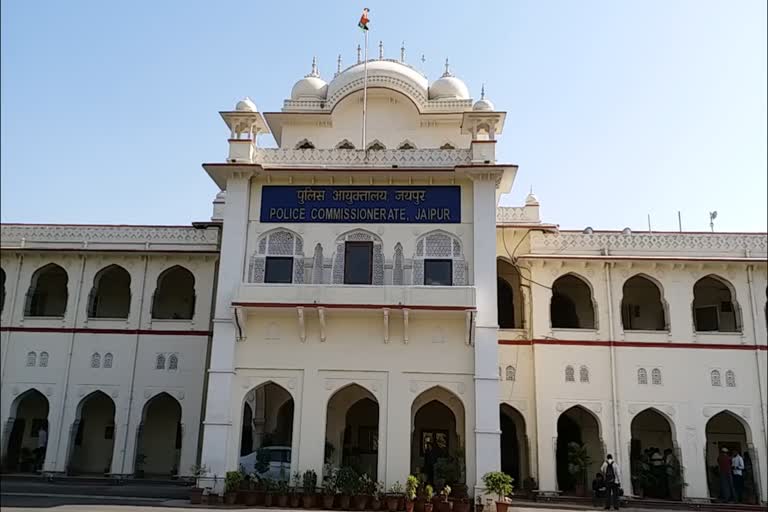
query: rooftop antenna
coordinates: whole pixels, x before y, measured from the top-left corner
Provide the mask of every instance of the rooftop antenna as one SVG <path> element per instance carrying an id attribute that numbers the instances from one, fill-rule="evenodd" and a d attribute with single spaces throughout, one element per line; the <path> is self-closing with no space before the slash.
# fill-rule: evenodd
<path id="1" fill-rule="evenodd" d="M 338 54 L 337 61 L 337 66 L 336 75 L 340 74 L 341 73 L 342 63 L 342 59 L 341 54 Z"/>
<path id="2" fill-rule="evenodd" d="M 717 211 L 713 211 L 709 213 L 710 221 L 710 227 L 712 232 L 714 232 L 714 221 L 717 217 Z"/>
<path id="3" fill-rule="evenodd" d="M 650 214 L 647 214 L 648 228 L 648 232 L 650 233 L 652 232 L 651 221 Z"/>
<path id="4" fill-rule="evenodd" d="M 384 58 L 384 52 L 383 41 L 380 40 L 379 45 L 379 60 L 383 60 Z"/>
<path id="5" fill-rule="evenodd" d="M 405 62 L 405 42 L 403 41 L 401 46 L 400 53 L 400 60 L 401 62 Z"/>
<path id="6" fill-rule="evenodd" d="M 357 48 L 357 63 L 359 64 L 361 61 L 361 47 L 358 43 Z"/>
<path id="7" fill-rule="evenodd" d="M 682 228 L 681 213 L 682 212 L 678 211 L 678 218 L 679 232 L 682 232 Z"/>

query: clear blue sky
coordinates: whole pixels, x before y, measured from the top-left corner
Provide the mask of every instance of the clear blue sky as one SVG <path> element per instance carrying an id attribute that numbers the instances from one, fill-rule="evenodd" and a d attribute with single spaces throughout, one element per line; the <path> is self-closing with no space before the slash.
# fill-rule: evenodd
<path id="1" fill-rule="evenodd" d="M 500 0 L 496 2 L 369 0 L 295 2 L 125 1 L 2 1 L 1 216 L 3 222 L 186 224 L 209 218 L 216 189 L 199 164 L 225 160 L 228 131 L 217 114 L 248 94 L 263 111 L 279 109 L 294 81 L 308 72 L 313 54 L 318 56 L 322 76 L 331 78 L 338 52 L 350 64 L 361 36 L 356 23 L 363 5 L 371 8 L 372 40 L 384 39 L 386 56 L 395 58 L 404 39 L 410 63 L 427 56 L 423 69 L 434 80 L 447 55 L 476 98 L 482 82 L 496 107 L 509 112 L 499 148 L 500 160 L 520 166 L 513 193 L 502 200 L 506 204 L 521 204 L 531 185 L 541 201 L 544 219 L 566 228 L 645 229 L 650 212 L 654 229 L 677 229 L 677 211 L 682 210 L 684 230 L 708 230 L 708 211 L 718 210 L 716 229 L 726 231 L 766 231 L 767 215 L 766 0 L 621 0 L 586 1 Z"/>

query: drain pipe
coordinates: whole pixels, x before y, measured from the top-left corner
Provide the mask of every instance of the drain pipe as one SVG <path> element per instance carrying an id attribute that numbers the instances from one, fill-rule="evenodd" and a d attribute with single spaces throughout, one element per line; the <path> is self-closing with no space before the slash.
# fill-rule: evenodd
<path id="1" fill-rule="evenodd" d="M 611 262 L 605 262 L 605 271 L 607 291 L 607 302 L 609 322 L 610 354 L 611 382 L 611 390 L 613 421 L 614 439 L 615 451 L 614 458 L 620 463 L 622 457 L 621 453 L 619 432 L 620 426 L 618 410 L 618 394 L 616 378 L 616 374 L 614 334 L 613 301 L 612 291 L 611 266 Z"/>
<path id="2" fill-rule="evenodd" d="M 758 345 L 757 322 L 757 305 L 754 292 L 754 265 L 747 265 L 747 271 L 750 305 L 751 305 L 753 338 L 756 369 L 758 380 L 758 390 L 760 403 L 761 413 L 762 434 L 761 439 L 766 440 L 766 435 L 768 431 L 766 424 L 765 391 L 760 383 L 764 382 L 761 373 L 759 348 Z M 756 478 L 756 485 L 758 485 L 766 479 Z M 758 492 L 766 490 L 758 488 Z M 746 256 L 750 256 L 748 250 Z M 758 466 L 758 474 L 761 467 Z"/>
<path id="3" fill-rule="evenodd" d="M 138 321 L 138 326 L 135 340 L 134 353 L 134 357 L 129 395 L 128 411 L 126 421 L 126 430 L 122 452 L 122 462 L 120 474 L 121 478 L 125 476 L 127 443 L 130 432 L 130 424 L 132 408 L 134 400 L 134 393 L 140 334 L 143 318 L 145 293 L 147 277 L 149 254 L 144 254 L 144 270 L 140 295 Z M 137 444 L 134 448 L 134 453 L 138 448 Z"/>
<path id="4" fill-rule="evenodd" d="M 73 324 L 73 330 L 70 342 L 64 386 L 64 392 L 59 420 L 59 433 L 58 448 L 61 448 L 61 435 L 64 426 L 63 423 L 68 395 L 70 377 L 76 331 L 80 305 L 81 293 L 84 281 L 84 273 L 87 256 L 82 253 L 82 260 L 80 272 L 79 283 L 76 292 L 75 310 Z M 70 438 L 67 442 L 67 450 L 65 454 L 64 469 L 64 473 L 67 474 L 67 467 L 69 463 L 69 456 L 73 448 L 72 443 L 74 439 L 70 428 Z M 57 453 L 61 450 L 57 449 Z"/>
<path id="5" fill-rule="evenodd" d="M 13 325 L 16 306 L 16 300 L 18 295 L 18 291 L 24 257 L 23 252 L 16 255 L 18 256 L 18 261 L 16 277 L 14 285 L 8 317 L 8 324 Z M 8 335 L 6 342 L 5 350 L 3 354 L 3 363 L 2 374 L 0 378 L 4 378 L 6 373 L 6 369 L 8 362 L 8 353 L 10 349 L 10 342 L 12 331 L 8 331 Z M 24 313 L 22 310 L 22 319 Z M 3 306 L 7 308 L 7 304 Z"/>

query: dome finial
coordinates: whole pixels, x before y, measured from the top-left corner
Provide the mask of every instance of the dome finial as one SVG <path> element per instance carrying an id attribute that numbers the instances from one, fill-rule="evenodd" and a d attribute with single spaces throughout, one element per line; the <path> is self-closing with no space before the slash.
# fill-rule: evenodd
<path id="1" fill-rule="evenodd" d="M 481 87 L 481 100 L 485 99 L 485 89 L 484 82 Z"/>
<path id="2" fill-rule="evenodd" d="M 342 63 L 342 59 L 341 54 L 338 54 L 337 61 L 337 66 L 336 75 L 340 74 L 341 73 Z"/>
<path id="3" fill-rule="evenodd" d="M 358 43 L 357 48 L 357 62 L 358 64 L 361 63 L 361 47 Z"/>
<path id="4" fill-rule="evenodd" d="M 446 58 L 445 63 L 445 71 L 442 77 L 449 77 L 453 76 L 453 75 L 450 70 L 449 58 Z"/>
<path id="5" fill-rule="evenodd" d="M 383 41 L 380 40 L 378 47 L 379 49 L 379 60 L 383 60 L 384 56 L 384 52 Z"/>
<path id="6" fill-rule="evenodd" d="M 314 57 L 313 56 L 311 72 L 305 77 L 320 77 L 318 70 L 316 57 Z"/>
<path id="7" fill-rule="evenodd" d="M 403 41 L 401 46 L 400 53 L 400 61 L 403 62 L 405 61 L 405 42 Z"/>

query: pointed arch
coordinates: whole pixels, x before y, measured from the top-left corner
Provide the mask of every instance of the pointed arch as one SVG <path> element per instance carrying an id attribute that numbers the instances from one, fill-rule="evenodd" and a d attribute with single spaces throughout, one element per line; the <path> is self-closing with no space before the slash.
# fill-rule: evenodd
<path id="1" fill-rule="evenodd" d="M 74 474 L 83 473 L 110 473 L 115 435 L 115 416 L 116 406 L 112 398 L 100 390 L 95 390 L 81 399 L 76 408 L 76 419 L 71 431 L 73 435 L 70 442 L 68 465 Z"/>
<path id="2" fill-rule="evenodd" d="M 116 264 L 112 264 L 103 268 L 96 273 L 91 291 L 89 295 L 87 313 L 89 318 L 128 318 L 130 310 L 131 294 L 131 275 L 125 268 Z"/>
<path id="3" fill-rule="evenodd" d="M 649 275 L 640 273 L 628 278 L 624 283 L 621 309 L 622 315 L 622 323 L 624 330 L 668 330 L 667 315 L 668 306 L 665 300 L 661 283 Z"/>
<path id="4" fill-rule="evenodd" d="M 604 458 L 604 449 L 602 437 L 602 426 L 599 417 L 588 408 L 580 404 L 576 404 L 559 414 L 557 420 L 556 467 L 559 491 L 571 491 L 580 483 L 587 485 L 586 479 L 598 470 Z M 569 452 L 574 444 L 583 447 L 591 460 L 585 474 L 579 475 L 571 474 L 568 467 Z"/>
<path id="5" fill-rule="evenodd" d="M 180 265 L 175 265 L 166 269 L 158 276 L 156 288 L 152 300 L 152 319 L 161 319 L 192 320 L 194 313 L 196 296 L 195 291 L 195 278 L 192 272 Z"/>
<path id="6" fill-rule="evenodd" d="M 183 430 L 181 421 L 182 417 L 182 404 L 174 397 L 167 392 L 162 391 L 149 398 L 144 404 L 142 408 L 141 422 L 137 431 L 137 439 L 134 466 L 134 472 L 137 476 L 152 475 L 160 475 L 165 476 L 178 474 L 178 465 L 182 446 Z"/>
<path id="7" fill-rule="evenodd" d="M 281 227 L 273 229 L 261 234 L 256 242 L 256 250 L 252 256 L 249 265 L 249 282 L 258 283 L 285 283 L 304 284 L 304 265 L 303 238 L 294 231 Z"/>
<path id="8" fill-rule="evenodd" d="M 556 279 L 552 286 L 552 296 L 550 306 L 550 318 L 552 328 L 577 329 L 597 329 L 597 315 L 591 283 L 586 278 L 574 273 L 568 273 Z"/>
<path id="9" fill-rule="evenodd" d="M 519 269 L 509 261 L 507 259 L 499 257 L 496 261 L 497 277 L 497 316 L 500 328 L 505 329 L 523 329 L 525 326 L 525 318 L 524 297 L 522 291 L 522 283 Z"/>
<path id="10" fill-rule="evenodd" d="M 326 446 L 331 445 L 333 449 L 328 450 L 329 463 L 338 466 L 357 466 L 360 472 L 367 474 L 375 481 L 379 471 L 378 442 L 380 431 L 379 401 L 367 386 L 353 382 L 345 385 L 333 392 L 326 403 L 326 421 L 325 436 Z"/>
<path id="11" fill-rule="evenodd" d="M 466 286 L 468 279 L 468 270 L 462 248 L 462 243 L 459 237 L 444 230 L 436 229 L 423 234 L 416 241 L 416 251 L 413 261 L 413 285 L 421 285 Z"/>
<path id="12" fill-rule="evenodd" d="M 296 143 L 295 148 L 296 149 L 298 150 L 315 149 L 315 145 L 309 140 L 305 138 Z"/>
<path id="13" fill-rule="evenodd" d="M 355 146 L 352 142 L 345 138 L 343 140 L 336 144 L 335 149 L 350 150 L 354 150 Z"/>
<path id="14" fill-rule="evenodd" d="M 333 284 L 361 284 L 384 285 L 384 260 L 382 240 L 379 236 L 367 230 L 359 228 L 345 232 L 338 236 L 335 242 L 336 251 L 333 257 L 332 280 Z M 368 268 L 357 269 L 361 271 L 349 273 L 355 269 L 346 265 L 348 251 L 359 251 L 363 256 L 368 252 Z M 365 273 L 366 269 L 368 273 L 368 280 L 365 284 Z"/>
<path id="15" fill-rule="evenodd" d="M 68 274 L 62 267 L 54 263 L 50 263 L 36 270 L 32 276 L 25 303 L 25 316 L 36 317 L 63 317 L 66 311 L 68 299 Z"/>
<path id="16" fill-rule="evenodd" d="M 500 415 L 500 447 L 501 471 L 511 476 L 515 482 L 522 482 L 530 472 L 529 468 L 530 462 L 526 424 L 525 418 L 519 410 L 507 403 L 502 402 L 499 409 Z"/>
<path id="17" fill-rule="evenodd" d="M 753 481 L 755 485 L 752 491 L 754 497 L 765 492 L 764 485 L 757 470 L 758 462 L 755 458 L 755 450 L 753 434 L 748 421 L 741 415 L 726 407 L 722 407 L 710 416 L 704 428 L 706 438 L 705 467 L 717 466 L 719 457 L 722 449 L 727 449 L 729 458 L 737 449 L 742 456 L 746 465 L 742 475 L 745 481 Z M 710 495 L 713 498 L 718 496 L 719 480 L 715 474 L 707 472 Z M 705 415 L 709 415 L 709 411 L 705 411 Z"/>
<path id="18" fill-rule="evenodd" d="M 696 331 L 703 332 L 711 331 L 722 332 L 742 332 L 742 322 L 741 313 L 733 285 L 727 280 L 716 274 L 710 274 L 701 278 L 694 284 L 693 291 L 694 298 L 692 303 L 694 326 Z"/>
<path id="19" fill-rule="evenodd" d="M 379 151 L 386 150 L 386 146 L 380 141 L 378 139 L 374 139 L 374 140 L 367 144 L 366 147 L 366 151 Z"/>
<path id="20" fill-rule="evenodd" d="M 404 139 L 397 147 L 398 150 L 413 150 L 417 149 L 416 145 L 408 139 Z"/>
<path id="21" fill-rule="evenodd" d="M 453 150 L 457 149 L 457 147 L 454 143 L 450 141 L 445 141 L 439 148 L 439 149 L 444 150 Z"/>
<path id="22" fill-rule="evenodd" d="M 48 430 L 48 419 L 50 407 L 49 401 L 41 391 L 32 387 L 15 397 L 11 404 L 6 425 L 11 427 L 9 432 L 5 431 L 3 436 L 4 470 L 16 472 L 21 467 L 21 471 L 41 470 L 45 456 L 45 447 L 42 454 L 37 454 L 37 459 L 34 467 L 26 467 L 21 452 L 26 450 L 33 451 L 38 450 L 40 436 L 47 436 Z"/>
<path id="23" fill-rule="evenodd" d="M 632 484 L 637 482 L 639 466 L 644 454 L 649 450 L 657 451 L 659 455 L 651 455 L 663 461 L 663 467 L 658 469 L 665 469 L 665 486 L 650 486 L 644 488 L 646 497 L 678 500 L 682 499 L 683 476 L 680 462 L 681 452 L 677 444 L 676 426 L 671 416 L 663 411 L 655 407 L 647 407 L 634 415 L 630 422 L 630 431 L 631 437 L 629 458 Z"/>

